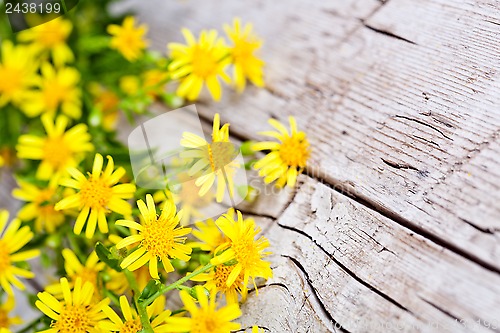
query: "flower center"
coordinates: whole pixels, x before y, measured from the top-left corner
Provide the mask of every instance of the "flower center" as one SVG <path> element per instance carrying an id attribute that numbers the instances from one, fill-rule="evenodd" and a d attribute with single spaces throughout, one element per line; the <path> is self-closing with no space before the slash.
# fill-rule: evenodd
<path id="1" fill-rule="evenodd" d="M 51 80 L 45 84 L 43 91 L 45 104 L 49 110 L 57 108 L 59 104 L 63 101 L 67 93 L 68 87 L 63 86 L 59 84 L 57 80 Z"/>
<path id="2" fill-rule="evenodd" d="M 101 179 L 95 179 L 91 177 L 86 181 L 82 184 L 80 193 L 82 206 L 88 206 L 92 209 L 98 209 L 105 208 L 110 200 L 113 193 L 111 188 Z"/>
<path id="3" fill-rule="evenodd" d="M 258 43 L 242 39 L 237 41 L 236 40 L 232 53 L 235 62 L 243 64 L 247 61 L 253 58 L 253 54 L 254 50 L 258 47 Z"/>
<path id="4" fill-rule="evenodd" d="M 0 274 L 6 272 L 10 266 L 11 265 L 10 254 L 6 244 L 5 241 L 0 239 Z"/>
<path id="5" fill-rule="evenodd" d="M 197 314 L 192 317 L 192 327 L 190 332 L 193 333 L 218 332 L 216 331 L 220 328 L 220 324 L 217 319 L 217 318 L 213 312 L 214 311 L 200 310 Z"/>
<path id="6" fill-rule="evenodd" d="M 174 234 L 171 225 L 170 221 L 166 221 L 157 219 L 154 221 L 146 224 L 143 229 L 142 234 L 144 238 L 142 242 L 142 246 L 144 246 L 148 252 L 160 258 L 167 258 L 171 252 L 173 246 L 175 241 Z"/>
<path id="7" fill-rule="evenodd" d="M 0 328 L 9 328 L 9 319 L 7 311 L 0 309 Z"/>
<path id="8" fill-rule="evenodd" d="M 79 305 L 75 306 L 71 305 L 66 305 L 63 309 L 60 314 L 60 318 L 56 321 L 51 324 L 51 327 L 57 330 L 61 333 L 85 333 L 90 331 L 94 329 L 95 323 L 91 321 L 88 315 L 88 306 Z"/>
<path id="9" fill-rule="evenodd" d="M 240 274 L 232 285 L 228 287 L 226 283 L 231 272 L 233 268 L 232 266 L 220 265 L 215 268 L 215 270 L 214 281 L 218 290 L 225 291 L 230 289 L 234 286 L 236 287 L 240 286 L 243 281 L 242 275 Z"/>
<path id="10" fill-rule="evenodd" d="M 7 94 L 11 93 L 19 89 L 21 86 L 23 75 L 22 71 L 14 68 L 4 67 L 0 63 L 0 77 L 2 78 L 0 81 L 0 92 L 3 92 Z"/>
<path id="11" fill-rule="evenodd" d="M 63 43 L 64 42 L 66 38 L 66 34 L 61 31 L 58 30 L 60 29 L 52 29 L 49 31 L 45 31 L 41 32 L 38 36 L 39 37 L 38 41 L 46 48 L 49 49 L 53 47 Z"/>
<path id="12" fill-rule="evenodd" d="M 81 271 L 72 278 L 72 280 L 76 281 L 77 277 L 82 279 L 82 284 L 85 284 L 85 282 L 89 282 L 94 286 L 95 290 L 99 290 L 97 287 L 96 283 L 97 279 L 97 271 L 93 269 L 87 267 L 83 267 Z"/>
<path id="13" fill-rule="evenodd" d="M 287 138 L 283 140 L 279 151 L 281 159 L 289 166 L 294 167 L 298 167 L 302 168 L 305 167 L 310 154 L 309 149 L 309 145 L 308 141 L 304 138 L 300 138 L 296 136 L 292 136 Z"/>
<path id="14" fill-rule="evenodd" d="M 249 267 L 260 260 L 259 252 L 256 246 L 256 243 L 253 238 L 245 237 L 239 241 L 232 244 L 232 248 L 236 254 L 236 258 L 238 262 L 244 267 Z"/>
<path id="15" fill-rule="evenodd" d="M 217 70 L 218 64 L 217 59 L 215 59 L 211 51 L 206 49 L 199 46 L 195 46 L 193 51 L 192 60 L 192 65 L 193 69 L 192 72 L 196 75 L 202 78 L 206 78 L 211 75 Z"/>
<path id="16" fill-rule="evenodd" d="M 208 157 L 213 172 L 223 168 L 232 162 L 239 152 L 235 149 L 234 145 L 228 142 L 213 142 L 212 144 L 208 144 Z"/>
<path id="17" fill-rule="evenodd" d="M 66 165 L 67 161 L 71 158 L 71 152 L 68 146 L 62 137 L 52 137 L 46 139 L 43 150 L 44 152 L 44 159 L 54 167 L 57 169 L 62 168 Z"/>
<path id="18" fill-rule="evenodd" d="M 142 330 L 142 325 L 139 318 L 136 318 L 138 319 L 126 321 L 121 328 L 119 332 L 122 333 L 136 333 Z"/>

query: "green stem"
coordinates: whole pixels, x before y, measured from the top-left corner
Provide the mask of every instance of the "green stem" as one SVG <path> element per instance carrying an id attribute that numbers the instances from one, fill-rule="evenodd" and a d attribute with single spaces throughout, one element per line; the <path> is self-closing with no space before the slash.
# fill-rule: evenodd
<path id="1" fill-rule="evenodd" d="M 154 300 L 163 294 L 171 290 L 176 289 L 182 289 L 182 285 L 186 282 L 192 278 L 213 268 L 215 266 L 209 263 L 208 264 L 201 268 L 189 274 L 173 283 L 172 284 L 161 287 L 157 292 L 141 303 L 146 306 L 150 305 Z"/>
<path id="2" fill-rule="evenodd" d="M 138 298 L 140 294 L 139 288 L 137 282 L 133 273 L 127 269 L 123 270 L 123 271 L 133 291 L 134 295 L 134 300 L 143 328 L 142 332 L 147 333 L 154 333 L 153 329 L 150 322 L 149 317 L 146 310 L 147 305 L 143 303 L 138 302 Z"/>

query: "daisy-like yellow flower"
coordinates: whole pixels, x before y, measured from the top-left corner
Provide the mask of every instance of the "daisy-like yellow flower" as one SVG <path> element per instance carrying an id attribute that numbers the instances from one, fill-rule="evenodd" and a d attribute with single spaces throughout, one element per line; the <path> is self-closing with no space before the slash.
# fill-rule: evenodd
<path id="1" fill-rule="evenodd" d="M 16 266 L 13 264 L 33 258 L 39 255 L 40 251 L 35 249 L 19 252 L 18 251 L 30 241 L 34 235 L 28 226 L 20 227 L 22 222 L 18 219 L 13 219 L 7 227 L 9 213 L 5 210 L 0 210 L 0 285 L 7 294 L 13 295 L 12 284 L 21 290 L 25 289 L 24 284 L 16 277 L 30 278 L 34 278 L 34 273 Z"/>
<path id="2" fill-rule="evenodd" d="M 158 270 L 158 260 L 161 260 L 167 273 L 174 271 L 174 269 L 170 262 L 170 258 L 177 258 L 184 261 L 189 261 L 192 249 L 184 244 L 186 238 L 185 236 L 191 232 L 191 228 L 177 227 L 182 216 L 182 212 L 177 213 L 175 205 L 169 201 L 166 202 L 159 216 L 157 215 L 154 201 L 152 196 L 149 193 L 146 197 L 147 206 L 142 200 L 138 200 L 137 204 L 143 219 L 140 224 L 136 222 L 128 220 L 118 220 L 116 224 L 137 230 L 139 234 L 128 236 L 116 245 L 117 250 L 139 242 L 139 246 L 122 261 L 121 266 L 123 269 L 127 268 L 132 272 L 149 262 L 149 271 L 152 278 L 159 279 Z"/>
<path id="3" fill-rule="evenodd" d="M 38 299 L 35 303 L 36 307 L 47 316 L 53 320 L 50 329 L 42 331 L 45 333 L 73 333 L 77 332 L 82 333 L 101 333 L 101 329 L 98 326 L 101 321 L 107 317 L 103 310 L 109 303 L 108 297 L 97 303 L 93 302 L 94 286 L 89 282 L 83 283 L 79 277 L 75 282 L 73 289 L 70 287 L 66 278 L 61 278 L 60 282 L 64 300 L 60 301 L 48 292 L 41 292 L 37 293 Z"/>
<path id="4" fill-rule="evenodd" d="M 144 37 L 148 29 L 145 24 L 135 27 L 135 17 L 129 16 L 124 19 L 122 26 L 113 24 L 108 26 L 107 31 L 113 36 L 110 43 L 110 47 L 119 51 L 128 61 L 133 62 L 142 56 L 144 50 L 148 45 L 148 41 Z"/>
<path id="5" fill-rule="evenodd" d="M 81 91 L 78 86 L 80 79 L 80 73 L 74 68 L 69 67 L 55 68 L 47 62 L 41 64 L 41 70 L 42 78 L 36 83 L 39 89 L 31 91 L 26 95 L 26 101 L 23 105 L 22 109 L 27 116 L 34 117 L 44 113 L 54 116 L 59 108 L 66 115 L 74 119 L 79 119 L 81 115 L 82 104 L 81 97 Z"/>
<path id="6" fill-rule="evenodd" d="M 99 326 L 107 331 L 125 333 L 135 333 L 141 331 L 143 328 L 140 318 L 134 309 L 130 305 L 125 295 L 119 298 L 121 312 L 124 318 L 124 320 L 111 308 L 109 306 L 104 308 L 104 312 L 106 313 L 110 320 L 101 322 Z M 154 303 L 146 309 L 154 333 L 159 333 L 168 332 L 164 329 L 166 326 L 165 319 L 171 316 L 171 311 L 161 309 L 161 311 L 157 311 L 158 307 Z M 160 298 L 156 300 L 163 299 Z M 154 319 L 150 319 L 154 317 Z"/>
<path id="7" fill-rule="evenodd" d="M 227 304 L 238 303 L 238 294 L 243 295 L 243 301 L 246 297 L 246 293 L 247 289 L 244 288 L 244 275 L 240 273 L 233 283 L 228 285 L 227 282 L 233 268 L 232 266 L 218 265 L 211 271 L 207 273 L 202 273 L 191 279 L 194 281 L 201 282 L 205 282 L 204 287 L 210 292 L 220 293 L 224 294 Z"/>
<path id="8" fill-rule="evenodd" d="M 168 48 L 170 49 L 172 61 L 168 68 L 171 73 L 171 78 L 175 80 L 180 78 L 181 82 L 177 90 L 177 95 L 192 101 L 198 98 L 198 97 L 205 82 L 214 100 L 220 100 L 222 93 L 219 77 L 226 82 L 230 82 L 230 79 L 224 71 L 226 67 L 230 64 L 231 59 L 228 55 L 228 49 L 224 42 L 223 38 L 218 38 L 216 30 L 202 31 L 197 42 L 190 30 L 186 29 L 182 29 L 182 33 L 186 41 L 187 45 L 176 43 L 169 43 Z"/>
<path id="9" fill-rule="evenodd" d="M 23 31 L 18 34 L 18 41 L 30 43 L 30 47 L 34 49 L 35 53 L 42 56 L 50 54 L 56 66 L 59 67 L 74 60 L 74 56 L 70 48 L 66 42 L 72 30 L 72 25 L 70 21 L 61 18 L 57 18 L 29 29 Z"/>
<path id="10" fill-rule="evenodd" d="M 23 323 L 22 319 L 18 316 L 10 316 L 10 312 L 15 308 L 15 300 L 13 296 L 7 296 L 7 300 L 2 304 L 0 306 L 0 330 L 3 329 L 7 329 L 11 328 L 12 325 L 18 325 Z"/>
<path id="11" fill-rule="evenodd" d="M 58 202 L 55 207 L 56 210 L 62 210 L 78 208 L 80 211 L 75 223 L 74 230 L 75 234 L 80 234 L 87 221 L 87 226 L 85 232 L 86 238 L 92 238 L 95 232 L 97 226 L 102 233 L 106 233 L 109 231 L 106 216 L 111 211 L 127 216 L 131 214 L 131 205 L 123 199 L 128 199 L 132 198 L 136 189 L 135 185 L 127 183 L 116 185 L 125 174 L 125 170 L 121 167 L 114 170 L 114 163 L 111 156 L 107 156 L 108 160 L 107 167 L 103 170 L 103 158 L 101 154 L 96 154 L 93 165 L 92 171 L 87 178 L 78 170 L 74 168 L 67 168 L 73 178 L 61 180 L 61 185 L 76 189 L 77 193 L 67 197 Z"/>
<path id="12" fill-rule="evenodd" d="M 116 126 L 119 115 L 119 105 L 120 101 L 118 95 L 112 91 L 106 88 L 96 82 L 89 84 L 88 90 L 94 96 L 93 102 L 94 106 L 100 110 L 102 114 L 102 125 L 105 130 L 110 131 L 114 130 Z"/>
<path id="13" fill-rule="evenodd" d="M 206 195 L 217 179 L 216 196 L 216 202 L 222 202 L 226 188 L 227 188 L 231 198 L 234 194 L 234 187 L 233 176 L 236 169 L 240 168 L 240 164 L 233 158 L 238 154 L 236 149 L 229 139 L 229 124 L 224 124 L 221 128 L 219 114 L 215 114 L 213 122 L 212 142 L 208 143 L 205 139 L 198 136 L 192 133 L 184 132 L 180 145 L 187 149 L 179 154 L 183 158 L 192 158 L 196 161 L 188 172 L 189 176 L 196 176 L 195 184 L 200 187 L 199 193 L 200 197 Z"/>
<path id="14" fill-rule="evenodd" d="M 228 25 L 224 25 L 224 30 L 233 44 L 230 50 L 232 63 L 234 64 L 233 73 L 233 78 L 238 91 L 243 91 L 245 87 L 247 78 L 255 85 L 259 87 L 264 87 L 263 72 L 264 61 L 259 58 L 255 55 L 256 51 L 261 48 L 262 42 L 253 32 L 253 27 L 250 22 L 243 26 L 239 18 L 235 18 L 232 27 Z"/>
<path id="15" fill-rule="evenodd" d="M 62 253 L 64 260 L 64 266 L 69 285 L 72 289 L 77 279 L 81 279 L 83 283 L 91 283 L 94 289 L 94 300 L 97 301 L 101 299 L 99 294 L 98 281 L 98 274 L 106 268 L 106 264 L 99 261 L 97 254 L 93 252 L 89 255 L 84 265 L 80 261 L 73 251 L 69 249 L 63 249 Z M 63 292 L 61 284 L 57 283 L 46 287 L 45 290 L 57 298 L 61 298 Z"/>
<path id="16" fill-rule="evenodd" d="M 20 188 L 14 189 L 12 193 L 15 198 L 26 201 L 27 202 L 18 213 L 18 218 L 25 221 L 35 220 L 35 231 L 40 232 L 45 231 L 52 234 L 64 221 L 65 217 L 63 213 L 54 209 L 55 204 L 57 188 L 56 178 L 53 179 L 44 189 L 24 181 L 18 181 Z"/>
<path id="17" fill-rule="evenodd" d="M 181 182 L 179 190 L 174 192 L 169 190 L 163 191 L 157 191 L 153 196 L 156 203 L 163 203 L 168 200 L 171 200 L 182 209 L 183 215 L 180 223 L 182 226 L 186 226 L 190 224 L 192 218 L 199 218 L 204 215 L 198 210 L 207 206 L 212 202 L 213 197 L 209 193 L 201 197 L 198 195 L 199 189 L 196 185 L 194 180 L 188 178 L 188 176 L 185 177 L 181 174 L 177 176 Z"/>
<path id="18" fill-rule="evenodd" d="M 229 240 L 220 230 L 213 219 L 208 219 L 205 221 L 199 221 L 195 222 L 196 229 L 192 230 L 192 235 L 198 239 L 198 242 L 193 242 L 189 243 L 190 246 L 199 248 L 204 251 L 208 251 L 214 253 L 217 248 Z"/>
<path id="19" fill-rule="evenodd" d="M 216 224 L 229 239 L 229 241 L 219 247 L 215 252 L 221 253 L 212 259 L 211 263 L 215 265 L 219 265 L 235 259 L 237 263 L 230 267 L 231 271 L 225 284 L 229 287 L 243 274 L 243 294 L 246 295 L 249 278 L 252 278 L 253 285 L 256 289 L 255 278 L 258 277 L 268 279 L 272 277 L 272 272 L 269 262 L 262 259 L 271 253 L 263 251 L 270 245 L 268 240 L 262 236 L 256 240 L 257 235 L 261 232 L 260 228 L 256 226 L 252 218 L 243 219 L 241 211 L 237 211 L 237 218 L 235 221 L 234 216 L 231 212 L 223 215 L 217 219 Z"/>
<path id="20" fill-rule="evenodd" d="M 150 97 L 155 98 L 161 93 L 163 92 L 165 84 L 169 77 L 169 73 L 158 69 L 151 69 L 143 73 L 143 86 L 145 91 Z"/>
<path id="21" fill-rule="evenodd" d="M 270 183 L 276 180 L 276 186 L 282 188 L 286 184 L 290 187 L 294 187 L 298 176 L 304 169 L 310 156 L 310 150 L 308 141 L 306 135 L 303 131 L 298 131 L 295 118 L 290 115 L 289 119 L 291 134 L 283 124 L 274 119 L 269 119 L 269 124 L 274 127 L 277 131 L 269 131 L 259 133 L 276 139 L 280 142 L 273 141 L 257 142 L 251 148 L 256 151 L 269 150 L 270 152 L 263 158 L 254 164 L 254 168 L 259 170 L 259 175 L 264 178 L 265 183 Z"/>
<path id="22" fill-rule="evenodd" d="M 41 119 L 48 137 L 42 138 L 30 134 L 22 135 L 19 139 L 19 144 L 17 145 L 18 157 L 26 159 L 41 160 L 36 176 L 42 180 L 47 180 L 53 177 L 58 177 L 65 174 L 68 167 L 76 167 L 83 157 L 85 153 L 93 150 L 93 146 L 90 142 L 91 137 L 85 124 L 79 124 L 66 131 L 68 123 L 68 119 L 63 116 L 56 117 L 55 124 L 49 115 L 43 115 Z"/>
<path id="23" fill-rule="evenodd" d="M 180 296 L 185 308 L 189 313 L 191 317 L 171 317 L 166 320 L 168 325 L 165 332 L 179 332 L 202 333 L 228 333 L 240 329 L 241 325 L 232 321 L 241 316 L 241 311 L 237 303 L 233 303 L 219 308 L 219 304 L 216 301 L 216 295 L 212 292 L 209 300 L 202 287 L 196 285 L 195 289 L 199 302 L 200 307 L 198 307 L 188 292 L 184 290 L 180 291 Z"/>
<path id="24" fill-rule="evenodd" d="M 0 45 L 1 49 L 0 74 L 0 108 L 10 102 L 16 106 L 21 107 L 28 91 L 37 81 L 38 76 L 36 74 L 37 66 L 32 53 L 26 46 L 14 46 L 12 42 L 8 40 L 3 40 Z"/>

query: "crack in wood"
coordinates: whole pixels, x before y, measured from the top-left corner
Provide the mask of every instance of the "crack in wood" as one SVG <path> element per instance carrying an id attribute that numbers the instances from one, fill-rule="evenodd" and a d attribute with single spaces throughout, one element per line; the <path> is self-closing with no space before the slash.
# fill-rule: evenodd
<path id="1" fill-rule="evenodd" d="M 449 140 L 453 141 L 453 139 L 445 134 L 442 130 L 439 129 L 434 126 L 423 121 L 418 119 L 406 116 L 400 115 L 396 115 L 393 117 L 404 119 L 418 123 L 424 126 L 426 126 L 436 131 L 440 134 L 445 138 Z"/>
<path id="2" fill-rule="evenodd" d="M 477 230 L 484 233 L 489 234 L 494 234 L 498 231 L 500 231 L 499 229 L 493 228 L 484 228 L 477 225 L 468 220 L 461 217 L 459 217 L 460 220 L 465 223 Z"/>
<path id="3" fill-rule="evenodd" d="M 410 164 L 404 163 L 400 163 L 388 160 L 389 159 L 381 158 L 382 161 L 387 165 L 393 168 L 398 169 L 406 169 L 418 171 L 420 170 Z"/>
<path id="4" fill-rule="evenodd" d="M 278 282 L 272 282 L 274 283 L 265 284 L 261 286 L 257 286 L 257 289 L 253 288 L 248 290 L 248 294 L 250 294 L 258 290 L 273 286 L 281 287 L 287 290 L 288 293 L 293 297 L 293 296 L 288 288 L 285 284 Z"/>
<path id="5" fill-rule="evenodd" d="M 440 145 L 437 143 L 431 140 L 429 140 L 423 137 L 418 136 L 413 134 L 413 138 L 414 137 L 421 140 L 433 145 L 434 145 L 439 148 L 440 148 Z"/>
<path id="6" fill-rule="evenodd" d="M 270 332 L 272 331 L 268 328 L 264 326 L 258 325 L 254 325 L 256 326 L 260 329 L 262 329 L 266 332 Z M 252 330 L 253 326 L 251 327 L 246 327 L 246 328 L 234 331 L 232 332 L 247 332 L 247 330 Z"/>
<path id="7" fill-rule="evenodd" d="M 413 41 L 412 41 L 401 36 L 395 34 L 389 31 L 377 28 L 374 27 L 370 25 L 363 20 L 361 21 L 363 25 L 363 26 L 369 29 L 370 30 L 383 35 L 393 38 L 403 41 L 404 41 L 413 45 L 419 45 Z"/>
<path id="8" fill-rule="evenodd" d="M 419 296 L 420 299 L 434 308 L 440 312 L 444 314 L 449 317 L 458 322 L 460 322 L 463 320 L 457 316 L 454 315 L 449 311 L 441 307 L 426 299 Z"/>
<path id="9" fill-rule="evenodd" d="M 281 255 L 281 256 L 290 260 L 304 275 L 306 279 L 307 284 L 308 284 L 317 300 L 320 307 L 333 326 L 340 329 L 340 332 L 351 333 L 343 327 L 339 322 L 337 322 L 326 308 L 326 307 L 319 296 L 318 292 L 313 285 L 308 273 L 300 262 L 296 259 L 290 256 L 286 255 Z M 336 333 L 335 329 L 334 330 Z"/>
<path id="10" fill-rule="evenodd" d="M 299 229 L 292 227 L 284 225 L 278 222 L 277 225 L 283 228 L 300 234 L 304 236 L 314 243 L 319 249 L 326 254 L 329 259 L 330 259 L 338 266 L 347 274 L 356 281 L 370 290 L 376 294 L 394 305 L 399 308 L 413 315 L 413 313 L 407 308 L 389 296 L 368 283 L 359 277 L 351 270 L 346 266 L 339 261 L 330 253 L 325 249 L 315 240 L 309 235 L 303 231 Z"/>

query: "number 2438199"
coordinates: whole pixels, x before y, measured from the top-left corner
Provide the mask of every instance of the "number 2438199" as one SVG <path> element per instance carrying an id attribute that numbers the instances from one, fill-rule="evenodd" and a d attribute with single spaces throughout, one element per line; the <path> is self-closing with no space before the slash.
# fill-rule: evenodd
<path id="1" fill-rule="evenodd" d="M 25 14 L 30 13 L 61 13 L 61 5 L 58 3 L 38 3 L 40 4 L 34 3 L 18 3 L 14 5 L 11 3 L 6 3 L 6 13 L 8 14 L 17 13 L 21 13 Z"/>

